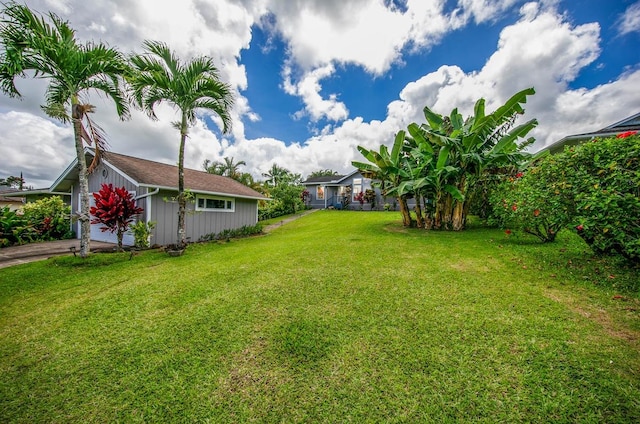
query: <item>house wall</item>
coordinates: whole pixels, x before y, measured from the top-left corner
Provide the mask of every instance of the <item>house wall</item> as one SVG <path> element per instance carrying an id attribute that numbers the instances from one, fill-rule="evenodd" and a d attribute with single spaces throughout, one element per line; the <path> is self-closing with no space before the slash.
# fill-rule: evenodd
<path id="1" fill-rule="evenodd" d="M 235 199 L 235 212 L 227 212 L 196 211 L 194 201 L 187 202 L 187 212 L 185 217 L 186 225 L 186 237 L 189 242 L 197 242 L 202 236 L 214 233 L 219 233 L 227 229 L 235 229 L 246 225 L 251 226 L 257 224 L 257 200 L 243 199 Z M 160 191 L 159 193 L 150 197 L 151 209 L 151 221 L 156 221 L 156 227 L 153 232 L 151 243 L 161 245 L 172 244 L 177 241 L 178 203 L 174 199 L 178 192 L 166 191 Z"/>

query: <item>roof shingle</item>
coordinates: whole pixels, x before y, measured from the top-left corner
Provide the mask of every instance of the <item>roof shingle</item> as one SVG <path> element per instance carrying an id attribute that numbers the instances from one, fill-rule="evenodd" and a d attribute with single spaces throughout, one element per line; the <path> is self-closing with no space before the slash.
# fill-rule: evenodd
<path id="1" fill-rule="evenodd" d="M 107 162 L 120 170 L 140 185 L 176 189 L 178 185 L 178 170 L 177 166 L 170 165 L 111 152 L 104 152 L 101 157 Z M 192 191 L 232 195 L 240 197 L 260 199 L 267 199 L 264 195 L 230 178 L 192 169 L 184 168 L 184 175 L 185 187 Z"/>

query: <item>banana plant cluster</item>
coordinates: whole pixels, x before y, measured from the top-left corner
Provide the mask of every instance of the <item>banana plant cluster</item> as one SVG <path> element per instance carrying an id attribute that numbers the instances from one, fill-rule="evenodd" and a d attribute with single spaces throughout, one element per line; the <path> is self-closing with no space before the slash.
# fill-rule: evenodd
<path id="1" fill-rule="evenodd" d="M 134 216 L 143 212 L 143 209 L 135 205 L 135 201 L 131 193 L 127 191 L 125 187 L 115 187 L 111 184 L 102 184 L 100 191 L 92 194 L 95 200 L 95 206 L 90 207 L 90 213 L 93 217 L 90 224 L 103 224 L 101 231 L 115 232 L 117 234 L 118 246 L 118 250 L 122 250 L 122 242 L 123 234 L 127 231 L 129 226 L 134 221 Z"/>
<path id="2" fill-rule="evenodd" d="M 527 97 L 536 93 L 532 87 L 515 94 L 503 105 L 490 114 L 485 114 L 485 99 L 479 99 L 475 104 L 473 115 L 464 120 L 456 107 L 448 116 L 437 114 L 428 107 L 424 108 L 426 123 L 412 123 L 397 133 L 391 151 L 382 144 L 378 152 L 359 146 L 358 149 L 369 162 L 351 162 L 366 176 L 378 180 L 385 194 L 397 197 L 405 226 L 416 225 L 421 228 L 459 231 L 465 228 L 472 190 L 477 181 L 488 171 L 509 166 L 520 167 L 534 158 L 531 154 L 524 152 L 524 148 L 535 141 L 525 136 L 537 125 L 537 120 L 532 119 L 516 126 L 517 118 L 524 113 L 523 105 Z M 415 221 L 407 204 L 408 199 L 415 199 Z"/>

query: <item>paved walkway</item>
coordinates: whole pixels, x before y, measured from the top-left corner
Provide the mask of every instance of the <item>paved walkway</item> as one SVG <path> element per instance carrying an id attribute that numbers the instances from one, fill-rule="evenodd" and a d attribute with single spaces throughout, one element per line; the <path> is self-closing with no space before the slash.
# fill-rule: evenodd
<path id="1" fill-rule="evenodd" d="M 75 247 L 76 251 L 80 251 L 80 240 L 75 239 L 45 242 L 32 243 L 23 245 L 0 248 L 0 268 L 41 260 L 47 259 L 54 256 L 65 255 L 72 255 L 71 247 Z M 91 241 L 91 252 L 99 252 L 110 251 L 116 248 L 115 244 L 96 241 Z"/>
<path id="2" fill-rule="evenodd" d="M 263 230 L 264 233 L 268 233 L 273 230 L 287 223 L 314 212 L 318 211 L 320 209 L 311 209 L 307 210 L 302 212 L 302 213 L 287 217 L 278 222 L 264 227 Z"/>
<path id="3" fill-rule="evenodd" d="M 32 243 L 23 245 L 0 248 L 0 268 L 47 259 L 54 256 L 73 254 L 71 248 L 74 247 L 78 252 L 80 248 L 80 241 L 76 239 L 45 242 Z M 262 230 L 266 233 L 287 223 L 318 210 L 312 209 L 303 212 L 297 215 L 288 217 L 276 223 L 267 226 Z M 115 244 L 96 241 L 91 241 L 91 251 L 96 252 L 113 251 L 116 246 Z"/>

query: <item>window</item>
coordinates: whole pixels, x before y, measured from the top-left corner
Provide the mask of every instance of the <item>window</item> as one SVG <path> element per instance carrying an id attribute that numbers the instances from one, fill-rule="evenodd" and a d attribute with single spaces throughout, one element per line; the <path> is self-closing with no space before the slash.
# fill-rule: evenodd
<path id="1" fill-rule="evenodd" d="M 353 181 L 353 186 L 352 193 L 354 197 L 354 200 L 356 200 L 355 197 L 357 195 L 363 191 L 362 183 L 362 179 L 360 178 L 354 178 Z"/>
<path id="2" fill-rule="evenodd" d="M 196 210 L 205 211 L 222 211 L 233 212 L 235 208 L 235 203 L 233 199 L 219 197 L 201 196 L 197 196 L 196 203 Z"/>
<path id="3" fill-rule="evenodd" d="M 317 186 L 316 193 L 316 199 L 319 200 L 323 200 L 324 198 L 324 188 L 321 186 Z"/>

